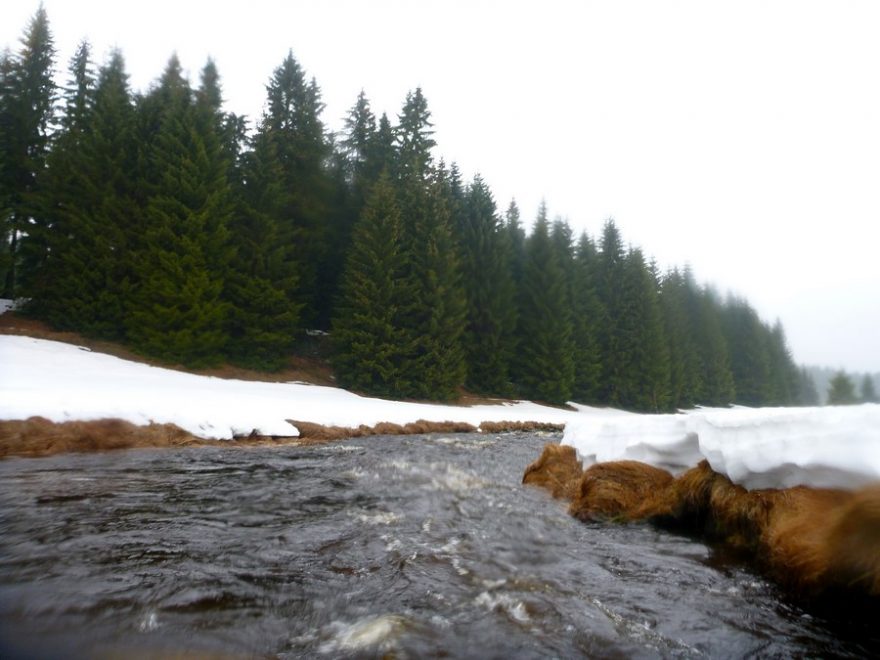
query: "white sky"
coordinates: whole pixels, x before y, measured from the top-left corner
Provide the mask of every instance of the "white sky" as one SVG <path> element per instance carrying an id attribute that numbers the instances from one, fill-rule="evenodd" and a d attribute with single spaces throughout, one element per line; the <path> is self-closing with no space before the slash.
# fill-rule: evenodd
<path id="1" fill-rule="evenodd" d="M 440 156 L 457 161 L 467 179 L 479 171 L 493 189 L 500 211 L 516 196 L 526 222 L 532 221 L 540 199 L 546 198 L 550 212 L 597 237 L 606 218 L 614 216 L 626 240 L 642 247 L 664 267 L 691 263 L 698 280 L 746 296 L 766 320 L 782 319 L 797 362 L 880 372 L 880 222 L 880 3 L 869 1 L 621 1 L 595 2 L 456 0 L 433 1 L 341 0 L 228 2 L 45 0 L 63 73 L 79 39 L 88 36 L 100 61 L 114 44 L 123 50 L 134 89 L 143 89 L 158 76 L 174 50 L 194 80 L 209 54 L 218 62 L 228 109 L 256 118 L 262 110 L 266 83 L 289 49 L 323 90 L 327 127 L 336 130 L 363 87 L 377 114 L 386 111 L 394 122 L 407 91 L 421 85 L 433 114 Z M 6 0 L 0 10 L 0 42 L 14 47 L 37 6 L 36 0 Z"/>

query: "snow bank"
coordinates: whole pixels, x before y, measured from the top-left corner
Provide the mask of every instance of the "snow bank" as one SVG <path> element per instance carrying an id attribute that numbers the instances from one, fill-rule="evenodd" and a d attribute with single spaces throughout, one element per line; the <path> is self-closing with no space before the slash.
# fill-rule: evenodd
<path id="1" fill-rule="evenodd" d="M 351 427 L 389 422 L 403 425 L 417 420 L 466 422 L 476 426 L 483 421 L 528 421 L 563 424 L 578 414 L 612 415 L 616 412 L 582 408 L 582 414 L 524 402 L 466 407 L 405 403 L 362 397 L 340 389 L 293 383 L 270 383 L 224 379 L 194 375 L 123 360 L 68 344 L 17 336 L 0 336 L 0 419 L 23 419 L 38 415 L 57 422 L 115 417 L 137 424 L 172 423 L 202 438 L 226 439 L 255 430 L 263 435 L 294 436 L 299 432 L 285 420 L 292 419 L 322 424 Z"/>
<path id="2" fill-rule="evenodd" d="M 574 412 L 523 402 L 466 407 L 396 402 L 359 396 L 344 390 L 297 383 L 272 383 L 232 380 L 194 375 L 123 360 L 73 345 L 25 337 L 0 335 L 0 420 L 41 416 L 56 422 L 117 417 L 136 424 L 172 423 L 202 438 L 226 439 L 253 431 L 265 435 L 288 436 L 299 435 L 288 419 L 347 428 L 389 422 L 402 425 L 419 420 L 465 422 L 476 426 L 485 421 L 528 421 L 566 425 L 564 443 L 574 446 L 586 466 L 595 463 L 630 458 L 678 473 L 707 459 L 713 469 L 749 489 L 803 485 L 853 489 L 880 480 L 880 405 L 791 409 L 704 409 L 678 415 L 643 415 L 576 405 Z"/>
<path id="3" fill-rule="evenodd" d="M 586 467 L 597 462 L 627 459 L 637 460 L 678 473 L 706 458 L 713 469 L 748 489 L 804 486 L 855 489 L 880 480 L 880 404 L 865 404 L 860 406 L 814 408 L 716 409 L 698 410 L 687 414 L 634 416 L 614 419 L 574 418 L 566 427 L 563 443 L 574 446 Z"/>

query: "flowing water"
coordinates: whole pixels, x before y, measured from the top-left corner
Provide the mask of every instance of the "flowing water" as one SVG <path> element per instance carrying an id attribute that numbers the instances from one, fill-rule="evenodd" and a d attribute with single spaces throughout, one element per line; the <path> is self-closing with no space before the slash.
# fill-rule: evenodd
<path id="1" fill-rule="evenodd" d="M 626 657 L 867 656 L 880 650 L 877 629 L 813 615 L 785 601 L 772 585 L 740 565 L 722 560 L 704 544 L 642 525 L 583 525 L 540 490 L 519 485 L 524 467 L 538 456 L 547 436 L 512 434 L 498 435 L 379 437 L 316 447 L 139 450 L 37 459 L 11 459 L 0 463 L 0 656 L 7 657 L 311 657 L 477 657 L 481 658 Z"/>

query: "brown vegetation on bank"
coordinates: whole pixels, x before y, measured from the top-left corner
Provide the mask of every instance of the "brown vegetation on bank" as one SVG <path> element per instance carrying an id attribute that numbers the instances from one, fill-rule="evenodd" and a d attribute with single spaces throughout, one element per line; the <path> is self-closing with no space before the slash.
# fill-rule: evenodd
<path id="1" fill-rule="evenodd" d="M 523 482 L 547 488 L 555 497 L 570 501 L 569 513 L 582 520 L 648 521 L 661 526 L 696 534 L 750 557 L 774 579 L 799 596 L 815 597 L 830 593 L 853 593 L 875 598 L 880 597 L 880 484 L 853 492 L 802 487 L 748 491 L 712 470 L 706 461 L 676 478 L 660 469 L 633 461 L 606 462 L 582 470 L 572 447 L 548 444 L 539 459 L 526 468 Z"/>
<path id="2" fill-rule="evenodd" d="M 577 459 L 576 451 L 572 446 L 551 443 L 546 445 L 540 457 L 526 468 L 523 478 L 523 483 L 537 486 L 547 489 L 555 498 L 570 501 L 574 498 L 583 472 L 582 465 Z"/>
<path id="3" fill-rule="evenodd" d="M 384 422 L 371 426 L 347 427 L 327 426 L 303 421 L 287 420 L 299 430 L 300 435 L 285 437 L 265 436 L 254 433 L 229 440 L 208 440 L 195 436 L 172 424 L 152 424 L 140 426 L 118 419 L 107 419 L 56 423 L 41 417 L 32 417 L 26 420 L 0 420 L 0 459 L 12 456 L 41 457 L 70 452 L 94 452 L 121 449 L 202 446 L 244 447 L 286 445 L 314 445 L 360 437 L 391 435 L 412 435 L 434 433 L 473 433 L 479 430 L 469 423 L 448 421 L 438 422 L 420 420 L 402 425 Z M 553 430 L 555 425 L 526 422 L 495 422 L 482 424 L 480 430 L 486 433 L 518 431 Z"/>

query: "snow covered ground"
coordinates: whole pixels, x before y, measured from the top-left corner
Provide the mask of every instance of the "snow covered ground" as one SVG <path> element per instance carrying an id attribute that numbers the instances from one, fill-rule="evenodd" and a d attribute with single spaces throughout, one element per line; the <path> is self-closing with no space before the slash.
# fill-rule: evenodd
<path id="1" fill-rule="evenodd" d="M 528 402 L 464 407 L 397 402 L 359 396 L 341 389 L 297 383 L 274 383 L 232 380 L 190 374 L 128 361 L 68 344 L 18 336 L 0 336 L 0 419 L 22 419 L 37 415 L 57 422 L 115 417 L 137 424 L 172 423 L 202 438 L 226 439 L 255 430 L 264 435 L 294 436 L 299 433 L 286 419 L 349 427 L 387 422 L 403 424 L 419 420 L 467 422 L 476 425 L 483 421 L 533 421 L 564 424 L 579 413 L 542 406 Z M 625 415 L 620 412 L 583 408 L 597 417 Z"/>
<path id="2" fill-rule="evenodd" d="M 727 475 L 732 481 L 749 489 L 803 485 L 834 488 L 854 489 L 880 480 L 880 404 L 864 404 L 859 406 L 811 408 L 762 408 L 702 409 L 678 415 L 655 415 L 601 420 L 586 416 L 575 418 L 566 427 L 563 443 L 574 446 L 586 467 L 596 462 L 626 459 L 638 460 L 679 473 L 706 458 L 714 471 Z"/>
<path id="3" fill-rule="evenodd" d="M 643 415 L 577 405 L 574 412 L 523 402 L 466 407 L 398 402 L 364 397 L 339 389 L 296 383 L 272 383 L 232 380 L 194 375 L 123 360 L 68 344 L 18 336 L 0 336 L 0 419 L 22 419 L 37 415 L 57 422 L 117 417 L 136 424 L 171 423 L 204 438 L 226 439 L 255 430 L 264 435 L 294 436 L 298 432 L 286 419 L 349 427 L 387 422 L 403 424 L 419 420 L 467 422 L 477 426 L 484 421 L 529 421 L 567 424 L 563 442 L 574 446 L 586 466 L 598 461 L 634 459 L 679 472 L 706 458 L 714 469 L 748 488 L 784 487 L 802 484 L 820 487 L 856 488 L 880 480 L 880 405 L 821 408 L 734 409 L 704 409 L 676 415 Z"/>

